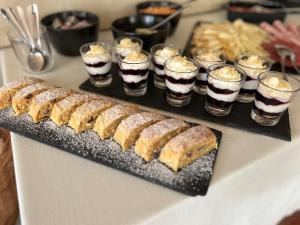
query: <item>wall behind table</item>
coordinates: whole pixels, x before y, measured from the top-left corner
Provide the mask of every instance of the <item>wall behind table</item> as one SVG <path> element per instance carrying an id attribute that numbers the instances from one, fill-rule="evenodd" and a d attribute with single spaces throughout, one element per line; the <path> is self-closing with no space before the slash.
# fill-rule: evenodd
<path id="1" fill-rule="evenodd" d="M 106 28 L 110 26 L 112 20 L 119 17 L 130 15 L 135 13 L 135 5 L 140 2 L 143 2 L 140 0 L 34 0 L 1 0 L 0 7 L 16 6 L 18 5 L 25 6 L 29 4 L 34 2 L 39 5 L 41 17 L 48 14 L 59 11 L 68 10 L 84 10 L 92 12 L 100 16 L 101 20 L 101 28 Z M 193 3 L 193 7 L 187 9 L 185 13 L 192 13 L 214 8 L 226 0 L 213 0 L 207 1 L 199 0 Z M 7 25 L 1 18 L 0 23 L 0 47 L 6 46 L 9 44 L 6 35 L 7 29 Z M 172 0 L 178 3 L 183 2 L 186 0 Z"/>

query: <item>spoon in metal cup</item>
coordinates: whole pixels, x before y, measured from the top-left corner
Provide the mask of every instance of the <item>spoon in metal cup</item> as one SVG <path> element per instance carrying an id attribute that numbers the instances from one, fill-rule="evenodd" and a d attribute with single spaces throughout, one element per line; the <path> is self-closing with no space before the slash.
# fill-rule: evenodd
<path id="1" fill-rule="evenodd" d="M 29 66 L 31 70 L 35 71 L 39 71 L 43 70 L 46 64 L 46 60 L 44 55 L 42 51 L 36 46 L 32 36 L 30 33 L 29 28 L 25 14 L 23 8 L 19 6 L 17 6 L 17 11 L 18 11 L 21 22 L 24 28 L 24 30 L 30 45 L 30 51 L 27 60 Z"/>

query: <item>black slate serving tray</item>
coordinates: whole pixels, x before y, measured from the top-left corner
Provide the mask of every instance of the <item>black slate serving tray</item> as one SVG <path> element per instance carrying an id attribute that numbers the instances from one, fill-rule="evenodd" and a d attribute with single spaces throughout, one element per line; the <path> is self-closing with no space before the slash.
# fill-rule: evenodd
<path id="1" fill-rule="evenodd" d="M 81 157 L 119 170 L 174 190 L 191 196 L 204 195 L 207 193 L 219 149 L 214 149 L 209 153 L 195 161 L 190 165 L 177 172 L 171 170 L 156 159 L 148 163 L 134 153 L 133 148 L 127 152 L 123 152 L 120 147 L 112 138 L 102 141 L 96 133 L 91 130 L 89 130 L 78 135 L 68 126 L 59 127 L 49 120 L 35 124 L 27 113 L 20 116 L 16 116 L 10 107 L 4 110 L 0 110 L 0 126 L 11 131 L 45 144 L 52 146 Z M 217 138 L 218 145 L 220 146 L 222 132 L 212 129 Z"/>
<path id="2" fill-rule="evenodd" d="M 131 97 L 126 95 L 123 90 L 122 80 L 118 75 L 118 67 L 115 63 L 112 69 L 113 79 L 112 84 L 106 87 L 98 88 L 94 86 L 87 80 L 78 87 L 83 90 L 127 101 L 133 103 L 142 105 L 174 113 L 208 121 L 256 133 L 269 136 L 287 141 L 291 141 L 291 135 L 288 110 L 284 113 L 280 121 L 276 126 L 270 127 L 260 126 L 251 119 L 250 114 L 252 108 L 252 104 L 235 103 L 230 114 L 225 117 L 219 117 L 208 114 L 204 108 L 205 102 L 205 96 L 194 93 L 190 104 L 184 107 L 179 108 L 169 105 L 166 100 L 165 91 L 157 88 L 153 84 L 153 72 L 150 71 L 148 83 L 148 89 L 146 95 L 139 97 Z"/>

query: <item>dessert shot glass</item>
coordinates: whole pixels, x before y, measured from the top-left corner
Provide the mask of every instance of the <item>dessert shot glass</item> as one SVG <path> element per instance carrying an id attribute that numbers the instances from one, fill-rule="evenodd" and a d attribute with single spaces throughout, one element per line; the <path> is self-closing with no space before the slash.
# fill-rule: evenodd
<path id="1" fill-rule="evenodd" d="M 189 104 L 191 100 L 192 91 L 198 72 L 199 68 L 199 64 L 194 60 L 190 58 L 180 57 L 182 56 L 176 56 L 166 61 L 164 65 L 165 74 L 165 78 L 167 93 L 166 99 L 169 104 L 176 107 L 182 107 Z M 185 68 L 185 67 L 180 65 L 176 66 L 177 69 L 172 68 L 172 65 L 177 57 L 183 58 L 193 66 L 189 68 Z"/>
<path id="2" fill-rule="evenodd" d="M 180 55 L 180 49 L 173 47 L 175 46 L 164 44 L 158 44 L 153 46 L 150 50 L 150 52 L 152 57 L 152 61 L 154 73 L 154 85 L 158 88 L 162 89 L 166 89 L 165 78 L 164 63 L 169 59 L 175 56 Z"/>
<path id="3" fill-rule="evenodd" d="M 112 81 L 111 66 L 112 68 L 112 58 L 110 48 L 110 44 L 104 42 L 98 41 L 100 42 L 96 42 L 88 43 L 84 45 L 80 48 L 80 52 L 86 69 L 89 75 L 89 79 L 92 84 L 97 87 L 104 87 L 110 85 Z"/>
<path id="4" fill-rule="evenodd" d="M 141 96 L 145 94 L 147 90 L 147 83 L 150 64 L 151 58 L 150 54 L 146 51 L 143 51 L 139 52 L 132 52 L 132 53 L 127 56 L 129 56 L 132 54 L 142 54 L 146 55 L 146 60 L 137 60 L 131 61 L 126 59 L 129 57 L 121 58 L 119 60 L 119 64 L 121 75 L 123 81 L 123 85 L 124 91 L 127 95 L 132 96 Z"/>
<path id="5" fill-rule="evenodd" d="M 256 122 L 261 125 L 266 126 L 273 126 L 277 124 L 283 114 L 288 108 L 290 104 L 296 95 L 300 90 L 300 81 L 297 79 L 284 73 L 278 72 L 268 71 L 260 74 L 258 79 L 259 81 L 251 114 L 251 118 Z"/>
<path id="6" fill-rule="evenodd" d="M 245 72 L 241 69 L 237 67 L 230 65 L 224 64 L 226 65 L 213 65 L 208 68 L 207 93 L 206 97 L 205 108 L 207 112 L 213 115 L 220 116 L 226 116 L 231 112 L 232 106 L 246 78 Z"/>
<path id="7" fill-rule="evenodd" d="M 38 48 L 41 50 L 45 58 L 45 62 L 43 68 L 39 71 L 33 71 L 30 67 L 28 63 L 28 59 L 30 52 L 31 47 L 29 46 L 28 41 L 22 38 L 21 38 L 13 32 L 8 30 L 7 35 L 15 55 L 25 71 L 30 73 L 37 74 L 43 73 L 49 70 L 53 65 L 53 61 L 54 63 L 53 57 L 46 30 L 43 28 L 39 29 L 41 30 L 40 35 L 38 36 L 33 37 L 33 38 L 37 44 Z"/>
<path id="8" fill-rule="evenodd" d="M 247 76 L 245 81 L 238 95 L 237 100 L 237 101 L 245 103 L 248 103 L 253 101 L 255 96 L 257 85 L 258 87 L 258 76 L 262 73 L 270 70 L 272 64 L 270 60 L 260 57 L 252 55 L 241 55 L 235 62 L 235 66 L 236 66 L 244 70 Z"/>
<path id="9" fill-rule="evenodd" d="M 212 65 L 223 65 L 226 63 L 226 59 L 224 55 L 220 54 L 217 54 L 213 52 L 209 52 L 208 54 L 195 54 L 193 58 L 198 62 L 200 66 L 198 75 L 197 76 L 194 87 L 194 91 L 199 94 L 204 95 L 206 95 L 207 81 L 207 68 Z"/>
<path id="10" fill-rule="evenodd" d="M 133 51 L 142 51 L 143 46 L 143 42 L 140 38 L 127 36 L 123 36 L 118 38 L 113 41 L 113 48 L 112 46 L 113 54 L 113 60 L 114 62 L 118 62 L 118 59 L 124 59 L 127 55 Z"/>

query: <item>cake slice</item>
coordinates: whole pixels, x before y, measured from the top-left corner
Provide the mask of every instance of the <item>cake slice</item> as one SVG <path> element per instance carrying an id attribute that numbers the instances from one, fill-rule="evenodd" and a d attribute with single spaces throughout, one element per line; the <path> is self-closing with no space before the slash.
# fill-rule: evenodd
<path id="1" fill-rule="evenodd" d="M 152 160 L 160 151 L 161 148 L 172 138 L 181 132 L 189 128 L 189 125 L 180 119 L 170 118 L 172 119 L 167 119 L 159 122 L 150 126 L 143 130 L 135 145 L 135 152 L 145 160 L 148 161 Z"/>
<path id="2" fill-rule="evenodd" d="M 179 134 L 169 141 L 162 150 L 159 157 L 159 161 L 160 161 L 172 169 L 172 170 L 177 171 L 182 168 L 190 164 L 197 159 L 202 156 L 206 154 L 217 147 L 217 141 L 215 136 L 213 132 L 208 128 L 202 125 L 198 125 L 187 130 Z"/>
<path id="3" fill-rule="evenodd" d="M 129 147 L 133 145 L 140 134 L 145 128 L 151 125 L 164 119 L 165 117 L 162 115 L 157 113 L 151 112 L 142 112 L 140 113 L 134 114 L 128 117 L 121 122 L 117 128 L 115 133 L 114 135 L 114 139 L 117 143 L 121 145 L 123 151 L 127 150 Z"/>
<path id="4" fill-rule="evenodd" d="M 16 114 L 17 115 L 21 115 L 19 114 L 25 113 L 29 111 L 29 107 L 33 98 L 37 95 L 41 93 L 50 89 L 54 89 L 56 87 L 55 86 L 45 83 L 35 83 L 37 84 L 33 84 L 26 87 L 17 92 L 12 99 L 12 107 Z"/>
<path id="5" fill-rule="evenodd" d="M 32 77 L 23 77 L 11 82 L 4 86 L 0 88 L 0 109 L 3 109 L 10 106 L 11 105 L 12 97 L 20 90 L 25 87 L 35 83 L 40 83 L 44 81 L 41 79 L 36 78 Z"/>
<path id="6" fill-rule="evenodd" d="M 76 109 L 74 113 L 72 114 L 69 122 L 69 126 L 73 128 L 77 134 L 78 134 L 88 129 L 94 128 L 93 127 L 96 119 L 99 115 L 100 113 L 116 104 L 114 101 L 108 100 L 92 100 L 92 101 L 85 103 Z"/>
<path id="7" fill-rule="evenodd" d="M 51 89 L 47 91 L 41 93 L 33 98 L 30 105 L 29 110 L 29 114 L 32 118 L 35 123 L 42 121 L 50 117 L 54 104 L 64 98 L 75 92 L 71 90 L 63 88 L 54 88 L 56 89 Z"/>
<path id="8" fill-rule="evenodd" d="M 139 107 L 132 105 L 126 105 L 120 104 L 108 109 L 101 113 L 97 119 L 94 126 L 94 131 L 97 132 L 102 140 L 110 137 L 114 135 L 115 132 L 117 127 L 121 121 L 130 115 L 136 113 L 140 111 Z"/>
<path id="9" fill-rule="evenodd" d="M 59 126 L 61 126 L 68 123 L 71 117 L 71 115 L 77 108 L 83 104 L 92 100 L 101 100 L 100 96 L 89 94 L 78 93 L 69 96 L 58 102 L 54 105 L 50 118 L 51 120 Z"/>

